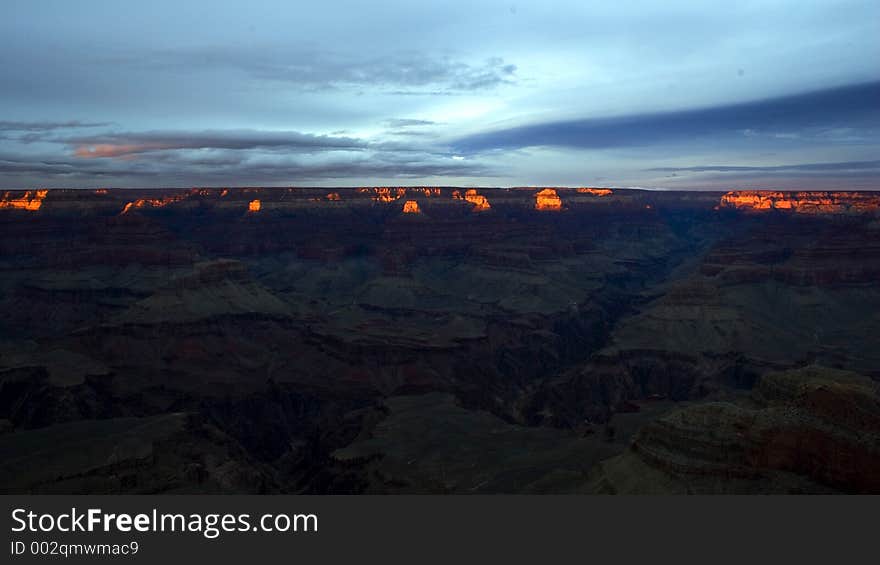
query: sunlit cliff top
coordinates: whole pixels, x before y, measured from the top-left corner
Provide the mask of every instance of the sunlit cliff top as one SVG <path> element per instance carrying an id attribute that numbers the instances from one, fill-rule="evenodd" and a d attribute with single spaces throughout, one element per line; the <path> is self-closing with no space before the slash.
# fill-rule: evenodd
<path id="1" fill-rule="evenodd" d="M 126 216 L 171 210 L 203 208 L 250 214 L 281 213 L 285 210 L 302 208 L 336 210 L 366 206 L 409 214 L 431 214 L 431 210 L 458 210 L 464 214 L 492 215 L 499 210 L 512 209 L 565 213 L 581 210 L 638 209 L 646 213 L 660 211 L 671 206 L 684 206 L 718 211 L 769 212 L 808 214 L 851 214 L 880 212 L 880 192 L 747 190 L 726 192 L 680 191 L 653 191 L 629 189 L 549 187 L 486 188 L 424 187 L 294 188 L 247 187 L 241 188 L 204 187 L 188 189 L 50 189 L 8 190 L 0 193 L 0 211 L 39 214 L 78 210 L 83 213 L 90 212 Z"/>

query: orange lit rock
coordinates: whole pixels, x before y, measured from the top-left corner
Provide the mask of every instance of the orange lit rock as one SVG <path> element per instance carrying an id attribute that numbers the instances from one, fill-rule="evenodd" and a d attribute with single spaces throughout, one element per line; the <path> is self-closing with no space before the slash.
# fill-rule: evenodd
<path id="1" fill-rule="evenodd" d="M 414 214 L 420 214 L 421 212 L 417 201 L 411 200 L 407 200 L 404 204 L 403 213 Z"/>
<path id="2" fill-rule="evenodd" d="M 13 197 L 11 192 L 6 192 L 0 200 L 0 209 L 18 209 L 30 211 L 36 211 L 40 209 L 43 201 L 49 190 L 41 189 L 43 190 L 27 191 L 19 198 Z"/>
<path id="3" fill-rule="evenodd" d="M 387 188 L 383 187 L 374 189 L 376 194 L 373 198 L 375 202 L 392 202 L 402 197 L 406 194 L 406 189 L 402 188 Z"/>
<path id="4" fill-rule="evenodd" d="M 839 213 L 852 213 L 871 212 L 880 210 L 880 197 L 867 193 L 837 191 L 833 192 L 825 191 L 808 192 L 756 191 L 731 191 L 721 197 L 719 208 L 731 208 L 749 211 L 759 211 L 780 210 L 808 214 Z"/>
<path id="5" fill-rule="evenodd" d="M 535 196 L 536 201 L 535 206 L 535 210 L 550 211 L 558 211 L 562 209 L 562 201 L 555 189 L 547 188 L 538 192 Z"/>
<path id="6" fill-rule="evenodd" d="M 463 199 L 475 205 L 473 209 L 476 212 L 482 212 L 490 209 L 491 207 L 487 198 L 477 193 L 476 189 L 470 189 L 466 191 Z"/>
<path id="7" fill-rule="evenodd" d="M 251 201 L 250 201 L 248 205 L 248 212 L 251 213 L 255 213 L 260 211 L 261 207 L 261 202 L 259 199 L 255 199 Z"/>
<path id="8" fill-rule="evenodd" d="M 328 193 L 325 197 L 327 200 L 334 201 L 338 201 L 342 200 L 338 192 L 330 192 L 332 193 Z"/>
<path id="9" fill-rule="evenodd" d="M 784 194 L 780 192 L 743 191 L 745 192 L 729 192 L 722 196 L 720 203 L 720 207 L 729 207 L 741 209 L 762 210 L 768 210 L 774 208 L 775 200 L 784 200 Z"/>
<path id="10" fill-rule="evenodd" d="M 578 188 L 577 191 L 579 193 L 590 194 L 596 196 L 609 196 L 614 192 L 610 189 L 598 188 Z"/>
<path id="11" fill-rule="evenodd" d="M 179 194 L 160 198 L 148 199 L 140 199 L 126 203 L 121 212 L 121 215 L 128 213 L 133 209 L 149 207 L 157 208 L 166 206 L 174 202 L 180 201 L 188 197 L 188 194 Z"/>

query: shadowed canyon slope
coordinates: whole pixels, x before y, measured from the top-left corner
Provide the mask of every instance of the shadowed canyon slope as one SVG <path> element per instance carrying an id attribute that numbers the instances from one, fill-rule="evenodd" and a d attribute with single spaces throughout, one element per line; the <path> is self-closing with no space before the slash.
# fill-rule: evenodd
<path id="1" fill-rule="evenodd" d="M 842 192 L 656 192 L 594 188 L 526 188 L 492 189 L 378 187 L 354 189 L 266 188 L 43 190 L 0 193 L 0 490 L 6 492 L 880 492 L 880 412 L 880 195 Z"/>

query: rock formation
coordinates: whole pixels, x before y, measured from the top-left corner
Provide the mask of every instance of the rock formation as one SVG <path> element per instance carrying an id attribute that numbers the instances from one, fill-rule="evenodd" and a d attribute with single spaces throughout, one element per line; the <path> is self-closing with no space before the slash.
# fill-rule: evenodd
<path id="1" fill-rule="evenodd" d="M 578 188 L 577 191 L 578 193 L 587 194 L 603 197 L 604 196 L 609 196 L 614 192 L 610 189 L 600 188 L 588 188 Z"/>
<path id="2" fill-rule="evenodd" d="M 877 201 L 876 196 L 870 193 L 850 192 L 792 192 L 770 191 L 733 191 L 725 194 L 720 201 L 720 207 L 726 207 L 754 211 L 780 210 L 808 214 L 853 213 L 875 212 L 880 210 L 880 205 Z"/>
<path id="3" fill-rule="evenodd" d="M 562 209 L 562 201 L 555 189 L 549 188 L 545 188 L 537 193 L 535 196 L 535 209 L 543 211 L 558 211 Z"/>
<path id="4" fill-rule="evenodd" d="M 880 399 L 877 382 L 853 373 L 813 366 L 801 369 L 767 374 L 762 377 L 752 394 L 751 401 L 701 403 L 673 412 L 644 427 L 637 435 L 627 453 L 603 463 L 597 468 L 594 488 L 601 492 L 692 492 L 760 493 L 765 492 L 880 492 Z"/>
<path id="5" fill-rule="evenodd" d="M 880 221 L 867 192 L 838 197 L 843 204 L 806 213 L 720 206 L 724 193 L 615 190 L 608 194 L 557 188 L 464 189 L 415 187 L 345 189 L 309 188 L 203 188 L 7 191 L 0 210 L 0 421 L 0 489 L 7 492 L 560 492 L 590 490 L 599 484 L 592 471 L 601 461 L 607 490 L 627 491 L 628 478 L 651 472 L 653 490 L 712 492 L 872 491 L 873 410 L 865 379 L 880 380 L 880 288 Z M 814 363 L 863 375 L 790 393 L 788 383 L 815 379 L 799 370 Z M 826 195 L 791 193 L 770 201 L 820 202 Z M 843 467 L 820 453 L 820 445 L 846 456 Z M 731 461 L 718 462 L 716 440 L 730 447 Z M 812 468 L 791 445 L 807 446 Z M 668 412 L 676 406 L 695 410 L 681 417 Z M 70 438 L 70 449 L 52 451 L 62 438 Z M 21 468 L 41 469 L 30 478 Z"/>
<path id="6" fill-rule="evenodd" d="M 417 201 L 413 200 L 408 200 L 404 202 L 403 213 L 408 214 L 420 214 L 421 212 L 420 208 Z"/>
<path id="7" fill-rule="evenodd" d="M 45 188 L 40 190 L 26 191 L 20 196 L 16 196 L 13 192 L 6 191 L 0 199 L 0 209 L 17 209 L 31 211 L 36 211 L 40 209 L 43 201 L 48 192 Z"/>

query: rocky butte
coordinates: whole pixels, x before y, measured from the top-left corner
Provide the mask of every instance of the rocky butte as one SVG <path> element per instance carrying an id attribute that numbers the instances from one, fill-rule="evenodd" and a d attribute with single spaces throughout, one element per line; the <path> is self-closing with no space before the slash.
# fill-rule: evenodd
<path id="1" fill-rule="evenodd" d="M 562 209 L 562 201 L 558 194 L 556 189 L 550 188 L 546 188 L 535 194 L 535 209 L 543 211 L 558 211 Z"/>
<path id="2" fill-rule="evenodd" d="M 413 200 L 407 200 L 404 204 L 403 213 L 410 214 L 420 214 L 421 212 L 417 201 Z"/>
<path id="3" fill-rule="evenodd" d="M 452 195 L 453 199 L 464 200 L 474 205 L 473 211 L 478 212 L 482 212 L 491 209 L 490 203 L 486 197 L 478 193 L 476 189 L 468 189 L 463 194 L 458 190 L 453 191 Z"/>
<path id="4" fill-rule="evenodd" d="M 488 211 L 491 207 L 489 201 L 485 196 L 478 194 L 476 190 L 473 189 L 466 191 L 464 199 L 474 205 L 474 211 L 479 212 Z"/>
<path id="5" fill-rule="evenodd" d="M 0 493 L 524 493 L 641 492 L 674 493 L 880 493 L 880 196 L 870 192 L 685 192 L 592 188 L 320 187 L 192 189 L 10 190 L 0 196 Z"/>

